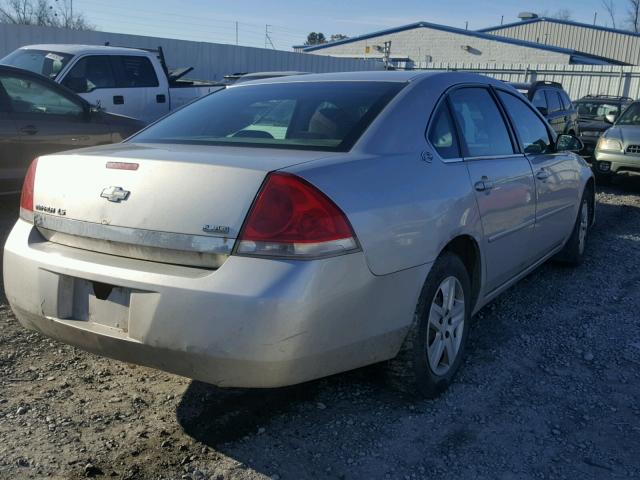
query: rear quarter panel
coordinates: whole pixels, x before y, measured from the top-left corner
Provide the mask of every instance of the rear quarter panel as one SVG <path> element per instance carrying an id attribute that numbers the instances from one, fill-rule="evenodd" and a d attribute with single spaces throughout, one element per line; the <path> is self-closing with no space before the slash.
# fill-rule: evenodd
<path id="1" fill-rule="evenodd" d="M 347 214 L 365 254 L 372 274 L 383 275 L 433 261 L 451 239 L 463 234 L 473 236 L 481 246 L 482 232 L 477 206 L 466 166 L 463 162 L 444 163 L 427 141 L 425 135 L 427 125 L 435 104 L 447 88 L 451 86 L 451 77 L 444 74 L 411 84 L 404 88 L 371 125 L 351 152 L 339 157 L 296 166 L 293 171 L 320 188 Z M 466 81 L 464 75 L 459 75 L 460 82 Z"/>
<path id="2" fill-rule="evenodd" d="M 370 269 L 374 275 L 383 275 L 427 263 L 435 259 L 450 240 L 461 234 L 472 235 L 480 245 L 481 233 L 477 206 L 471 189 L 466 165 L 462 163 L 445 164 L 435 158 L 431 164 L 422 160 L 420 151 L 401 155 L 364 157 L 353 161 L 313 167 L 297 173 L 325 192 L 347 214 L 365 254 Z"/>

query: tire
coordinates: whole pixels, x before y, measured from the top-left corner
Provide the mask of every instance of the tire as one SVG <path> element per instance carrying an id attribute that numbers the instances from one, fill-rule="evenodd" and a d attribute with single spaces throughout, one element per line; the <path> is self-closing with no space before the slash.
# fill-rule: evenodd
<path id="1" fill-rule="evenodd" d="M 463 361 L 471 315 L 471 289 L 469 275 L 461 259 L 456 255 L 446 252 L 436 260 L 425 282 L 416 310 L 412 326 L 398 355 L 387 364 L 388 377 L 396 388 L 406 393 L 422 395 L 427 398 L 435 398 L 449 386 Z M 454 293 L 453 308 L 443 304 L 449 291 Z M 453 361 L 448 357 L 452 351 Z"/>
<path id="2" fill-rule="evenodd" d="M 581 264 L 584 259 L 590 225 L 590 221 L 593 204 L 592 194 L 589 186 L 584 192 L 581 199 L 579 211 L 570 237 L 562 251 L 558 255 L 557 259 L 562 262 L 574 266 Z"/>

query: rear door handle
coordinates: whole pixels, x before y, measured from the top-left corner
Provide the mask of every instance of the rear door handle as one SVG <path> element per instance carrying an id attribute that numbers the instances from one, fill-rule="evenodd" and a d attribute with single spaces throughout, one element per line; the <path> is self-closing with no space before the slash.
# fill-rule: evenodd
<path id="1" fill-rule="evenodd" d="M 20 130 L 21 133 L 29 135 L 34 135 L 38 133 L 38 129 L 34 126 L 32 125 L 29 125 L 22 127 Z"/>
<path id="2" fill-rule="evenodd" d="M 483 176 L 481 180 L 475 183 L 474 186 L 475 190 L 481 192 L 488 192 L 494 188 L 494 184 L 493 181 L 489 180 L 489 178 L 485 176 Z"/>
<path id="3" fill-rule="evenodd" d="M 548 179 L 550 176 L 550 174 L 545 168 L 541 169 L 536 173 L 536 178 L 543 181 Z"/>

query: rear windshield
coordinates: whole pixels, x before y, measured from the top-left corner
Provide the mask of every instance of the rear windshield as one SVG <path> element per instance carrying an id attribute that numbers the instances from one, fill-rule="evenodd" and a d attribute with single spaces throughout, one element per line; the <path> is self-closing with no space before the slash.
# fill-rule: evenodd
<path id="1" fill-rule="evenodd" d="M 339 151 L 348 151 L 372 121 L 389 101 L 405 84 L 394 82 L 294 82 L 284 83 L 238 86 L 217 92 L 195 102 L 156 123 L 129 141 L 136 143 L 163 143 L 225 145 Z"/>
<path id="2" fill-rule="evenodd" d="M 0 60 L 0 64 L 3 64 L 25 69 L 52 79 L 55 79 L 61 70 L 66 66 L 73 56 L 68 54 L 50 51 L 25 49 L 19 49 Z"/>
<path id="3" fill-rule="evenodd" d="M 621 108 L 619 104 L 613 103 L 596 102 L 586 101 L 579 101 L 575 104 L 580 117 L 597 120 L 604 120 L 607 114 L 618 114 Z"/>

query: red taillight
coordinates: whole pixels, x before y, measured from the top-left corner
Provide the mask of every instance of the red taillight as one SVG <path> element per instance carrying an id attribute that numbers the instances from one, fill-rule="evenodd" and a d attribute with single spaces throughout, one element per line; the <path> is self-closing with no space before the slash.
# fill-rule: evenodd
<path id="1" fill-rule="evenodd" d="M 328 197 L 306 181 L 294 175 L 282 173 L 272 173 L 268 177 L 252 206 L 239 237 L 237 252 L 245 254 L 285 256 L 316 256 L 337 254 L 357 248 L 355 236 L 345 215 Z"/>
<path id="2" fill-rule="evenodd" d="M 34 188 L 38 159 L 38 157 L 32 161 L 25 176 L 21 193 L 20 206 L 20 217 L 29 221 L 33 221 L 34 201 Z"/>

